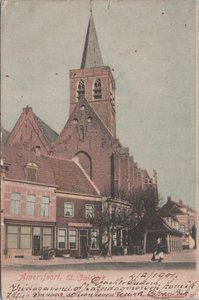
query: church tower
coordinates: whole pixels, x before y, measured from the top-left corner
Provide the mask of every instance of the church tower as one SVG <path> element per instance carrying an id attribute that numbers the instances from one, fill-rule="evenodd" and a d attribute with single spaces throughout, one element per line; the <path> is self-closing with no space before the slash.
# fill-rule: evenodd
<path id="1" fill-rule="evenodd" d="M 104 66 L 102 57 L 97 37 L 93 16 L 91 10 L 84 47 L 81 65 L 80 69 L 70 70 L 70 115 L 78 102 L 81 98 L 85 98 L 90 105 L 110 132 L 114 138 L 116 137 L 115 94 L 115 81 L 112 74 L 110 67 Z"/>

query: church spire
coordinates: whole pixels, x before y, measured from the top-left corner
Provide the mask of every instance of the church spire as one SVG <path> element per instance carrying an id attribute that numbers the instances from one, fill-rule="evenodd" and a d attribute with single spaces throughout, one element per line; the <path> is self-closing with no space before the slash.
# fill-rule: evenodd
<path id="1" fill-rule="evenodd" d="M 86 68 L 98 67 L 103 66 L 103 61 L 97 37 L 94 21 L 92 14 L 92 6 L 90 9 L 90 17 L 88 25 L 86 37 L 85 41 L 84 48 L 81 65 L 81 69 Z"/>

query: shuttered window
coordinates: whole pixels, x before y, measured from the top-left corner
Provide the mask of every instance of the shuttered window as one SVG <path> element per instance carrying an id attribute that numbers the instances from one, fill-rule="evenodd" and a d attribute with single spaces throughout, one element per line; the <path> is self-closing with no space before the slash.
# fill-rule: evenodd
<path id="1" fill-rule="evenodd" d="M 101 99 L 102 97 L 102 88 L 101 81 L 100 79 L 96 79 L 94 84 L 93 95 L 95 100 Z"/>

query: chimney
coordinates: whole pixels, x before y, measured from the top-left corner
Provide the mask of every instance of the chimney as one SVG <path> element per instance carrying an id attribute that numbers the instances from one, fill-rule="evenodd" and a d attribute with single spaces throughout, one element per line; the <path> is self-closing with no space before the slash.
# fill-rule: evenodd
<path id="1" fill-rule="evenodd" d="M 183 201 L 181 200 L 179 200 L 179 204 L 182 205 L 183 205 Z"/>
<path id="2" fill-rule="evenodd" d="M 38 144 L 35 148 L 35 150 L 36 156 L 40 156 L 41 152 L 40 150 L 40 146 Z"/>
<path id="3" fill-rule="evenodd" d="M 171 196 L 168 196 L 167 199 L 168 202 L 171 202 Z"/>

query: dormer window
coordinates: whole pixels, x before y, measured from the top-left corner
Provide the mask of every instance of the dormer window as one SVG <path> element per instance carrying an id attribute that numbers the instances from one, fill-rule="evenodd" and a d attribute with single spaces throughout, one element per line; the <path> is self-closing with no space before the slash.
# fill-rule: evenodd
<path id="1" fill-rule="evenodd" d="M 83 80 L 80 80 L 78 85 L 77 92 L 77 98 L 78 100 L 84 97 L 85 95 L 85 84 Z"/>
<path id="2" fill-rule="evenodd" d="M 102 88 L 101 81 L 100 79 L 96 79 L 94 84 L 93 95 L 94 99 L 97 100 L 102 98 Z"/>
<path id="3" fill-rule="evenodd" d="M 36 164 L 34 163 L 28 163 L 26 166 L 26 177 L 27 181 L 37 181 L 37 174 L 38 168 Z"/>

